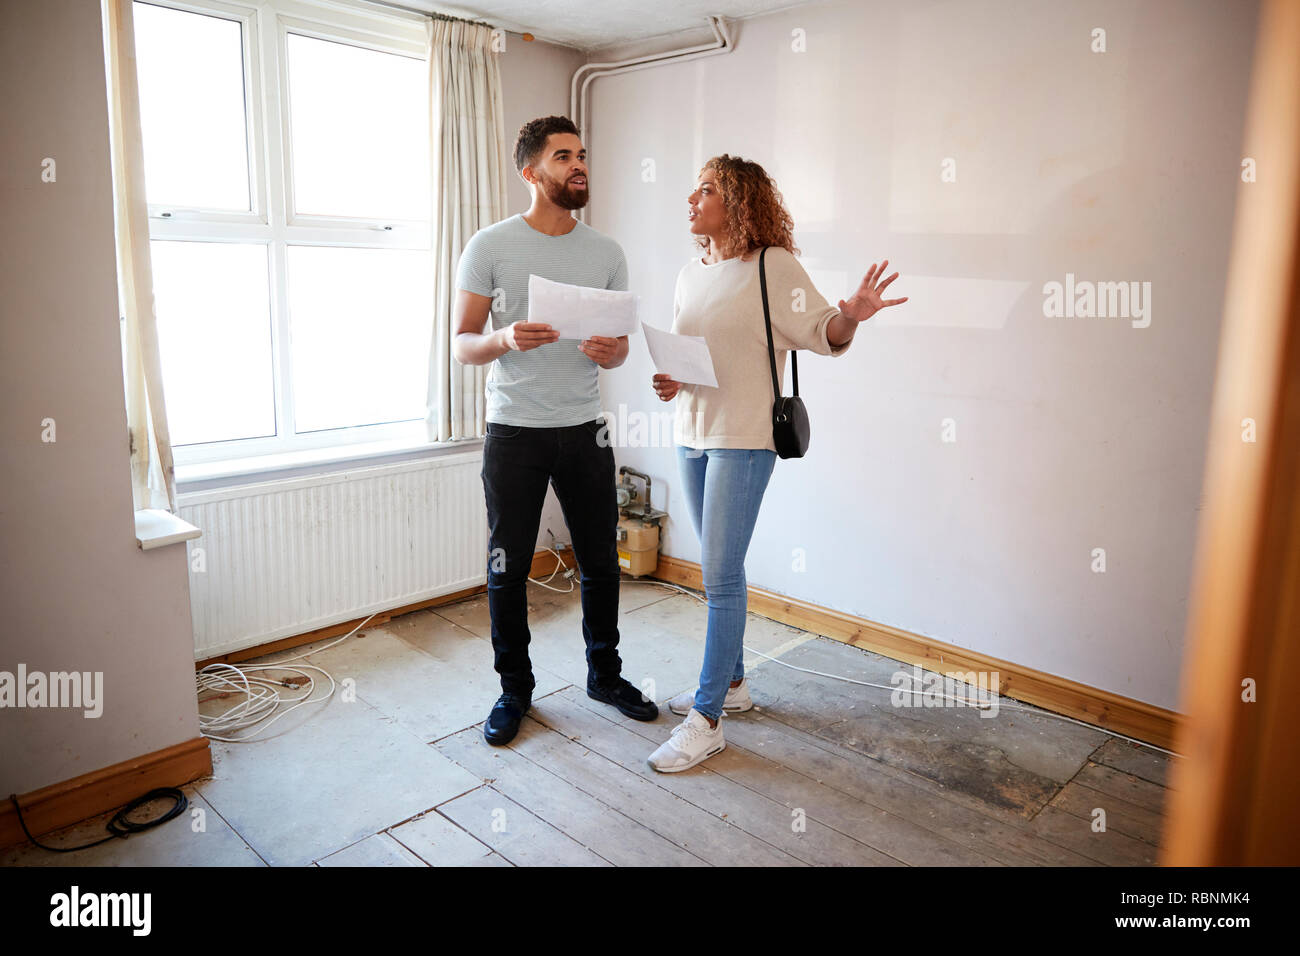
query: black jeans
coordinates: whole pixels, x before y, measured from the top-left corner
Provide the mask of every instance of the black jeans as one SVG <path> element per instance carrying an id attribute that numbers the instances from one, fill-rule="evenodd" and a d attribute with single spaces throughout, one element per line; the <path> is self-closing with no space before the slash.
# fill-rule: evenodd
<path id="1" fill-rule="evenodd" d="M 602 682 L 621 676 L 617 626 L 620 573 L 616 538 L 618 515 L 613 454 L 604 419 L 572 426 L 539 428 L 487 423 L 482 472 L 489 528 L 487 584 L 495 665 L 503 691 L 530 698 L 535 684 L 530 661 L 526 583 L 532 564 L 547 485 L 551 483 L 562 508 L 581 575 L 581 598 L 589 682 Z"/>

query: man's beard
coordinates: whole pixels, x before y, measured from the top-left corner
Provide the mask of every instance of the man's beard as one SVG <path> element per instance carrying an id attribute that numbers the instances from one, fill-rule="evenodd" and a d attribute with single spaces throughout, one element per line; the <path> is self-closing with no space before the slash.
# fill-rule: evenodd
<path id="1" fill-rule="evenodd" d="M 584 208 L 589 198 L 589 189 L 572 189 L 566 184 L 552 179 L 544 173 L 539 173 L 538 177 L 549 200 L 561 208 L 572 210 Z"/>

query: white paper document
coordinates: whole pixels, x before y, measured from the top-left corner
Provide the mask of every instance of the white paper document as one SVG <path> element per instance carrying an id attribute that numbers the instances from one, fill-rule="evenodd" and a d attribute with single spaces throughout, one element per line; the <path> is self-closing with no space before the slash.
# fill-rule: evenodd
<path id="1" fill-rule="evenodd" d="M 663 331 L 643 322 L 641 326 L 649 352 L 657 372 L 668 374 L 673 380 L 686 384 L 696 384 L 714 387 L 718 385 L 711 356 L 705 338 Z"/>
<path id="2" fill-rule="evenodd" d="M 559 333 L 561 339 L 585 339 L 595 336 L 617 337 L 637 332 L 637 298 L 634 293 L 573 285 L 554 281 L 530 273 L 529 284 L 528 323 L 546 323 Z"/>

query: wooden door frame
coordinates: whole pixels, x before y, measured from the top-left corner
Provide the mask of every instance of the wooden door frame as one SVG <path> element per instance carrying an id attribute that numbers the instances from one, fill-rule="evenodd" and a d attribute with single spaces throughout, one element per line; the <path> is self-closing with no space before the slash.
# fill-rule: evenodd
<path id="1" fill-rule="evenodd" d="M 1266 0 L 1261 7 L 1242 158 L 1254 159 L 1256 181 L 1239 183 L 1204 484 L 1205 498 L 1193 571 L 1180 709 L 1186 714 L 1175 749 L 1184 756 L 1172 771 L 1160 864 L 1179 866 L 1272 865 L 1300 863 L 1300 766 L 1300 700 L 1289 687 L 1289 677 L 1300 665 L 1300 353 L 1300 56 L 1300 0 Z M 1247 440 L 1245 419 L 1255 421 L 1255 442 Z M 1253 682 L 1254 700 L 1245 699 Z"/>

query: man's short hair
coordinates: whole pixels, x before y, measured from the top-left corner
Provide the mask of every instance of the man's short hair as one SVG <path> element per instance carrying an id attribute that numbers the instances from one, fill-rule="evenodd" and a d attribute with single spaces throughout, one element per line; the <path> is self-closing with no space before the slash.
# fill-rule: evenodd
<path id="1" fill-rule="evenodd" d="M 517 136 L 514 148 L 514 157 L 517 169 L 520 173 L 523 168 L 535 162 L 545 146 L 548 137 L 555 133 L 579 134 L 577 127 L 569 118 L 562 116 L 549 116 L 530 120 L 521 127 Z"/>

